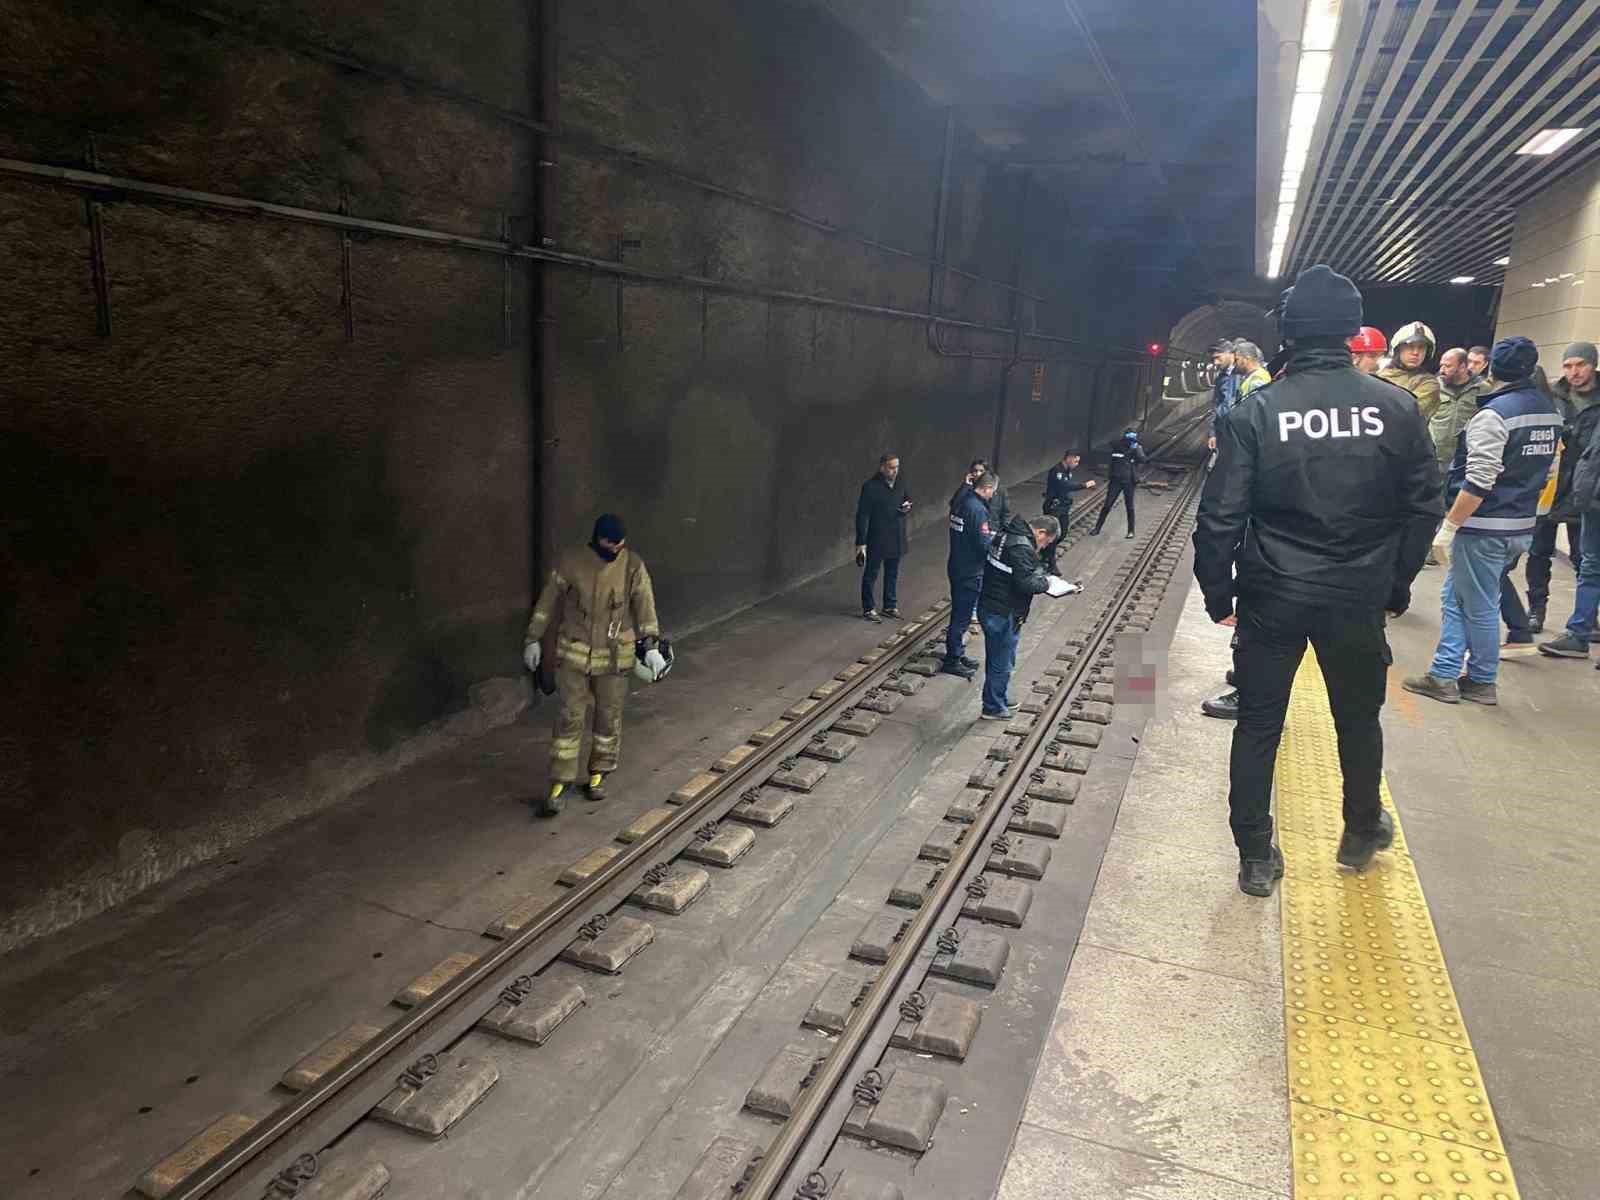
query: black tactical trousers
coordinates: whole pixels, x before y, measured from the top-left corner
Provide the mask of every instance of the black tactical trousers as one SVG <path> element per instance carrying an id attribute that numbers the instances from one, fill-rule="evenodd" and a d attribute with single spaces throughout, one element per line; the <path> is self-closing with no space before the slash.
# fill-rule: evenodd
<path id="1" fill-rule="evenodd" d="M 1274 831 L 1270 805 L 1275 763 L 1294 679 L 1308 641 L 1316 651 L 1333 714 L 1343 778 L 1343 819 L 1347 829 L 1365 833 L 1378 828 L 1383 741 L 1379 718 L 1391 658 L 1386 639 L 1383 612 L 1378 608 L 1352 610 L 1345 606 L 1310 607 L 1262 596 L 1240 597 L 1234 664 L 1240 705 L 1231 748 L 1230 824 L 1242 858 L 1267 859 Z"/>
<path id="2" fill-rule="evenodd" d="M 1558 530 L 1565 524 L 1567 530 L 1569 551 L 1575 554 L 1579 543 L 1581 521 L 1559 521 L 1546 516 L 1538 518 L 1533 538 L 1533 543 L 1528 555 L 1526 574 L 1528 606 L 1542 614 L 1548 605 L 1553 556 L 1556 552 Z"/>
<path id="3" fill-rule="evenodd" d="M 1135 499 L 1136 483 L 1113 479 L 1108 482 L 1104 501 L 1094 527 L 1096 532 L 1102 529 L 1117 499 L 1121 494 L 1125 504 L 1128 530 L 1132 532 L 1135 527 Z"/>

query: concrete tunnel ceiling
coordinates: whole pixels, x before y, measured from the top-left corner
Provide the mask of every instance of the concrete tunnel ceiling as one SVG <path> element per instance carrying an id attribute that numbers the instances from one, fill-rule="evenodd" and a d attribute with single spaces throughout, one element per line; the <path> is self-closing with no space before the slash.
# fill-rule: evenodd
<path id="1" fill-rule="evenodd" d="M 1100 246 L 1115 247 L 1120 259 L 1141 272 L 1140 285 L 1173 290 L 1189 305 L 1222 289 L 1251 288 L 1255 213 L 1256 9 L 1242 0 L 1150 0 L 1136 4 L 1113 0 L 818 0 L 819 4 L 939 103 L 951 105 L 1002 163 L 1030 171 L 1076 234 Z M 1104 82 L 1102 63 L 1115 81 L 1120 96 Z"/>

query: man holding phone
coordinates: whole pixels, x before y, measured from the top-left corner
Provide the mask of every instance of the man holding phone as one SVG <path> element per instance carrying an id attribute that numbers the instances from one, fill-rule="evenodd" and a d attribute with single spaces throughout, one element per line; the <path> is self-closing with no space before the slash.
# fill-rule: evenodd
<path id="1" fill-rule="evenodd" d="M 906 518 L 914 506 L 908 490 L 900 478 L 900 462 L 898 454 L 886 453 L 881 456 L 877 473 L 862 485 L 856 512 L 855 562 L 862 567 L 861 596 L 863 618 L 877 624 L 883 616 L 898 618 L 897 590 L 899 563 L 907 548 Z M 875 605 L 876 586 L 880 568 L 883 575 L 881 616 Z"/>

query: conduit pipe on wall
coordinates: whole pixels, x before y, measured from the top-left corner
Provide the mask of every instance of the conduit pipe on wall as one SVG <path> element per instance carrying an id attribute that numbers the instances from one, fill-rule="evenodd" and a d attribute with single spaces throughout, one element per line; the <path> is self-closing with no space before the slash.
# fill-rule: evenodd
<path id="1" fill-rule="evenodd" d="M 558 465 L 561 425 L 556 407 L 558 338 L 557 333 L 558 291 L 553 264 L 541 261 L 537 266 L 537 297 L 534 307 L 534 351 L 533 448 L 532 462 L 538 511 L 533 523 L 534 543 L 531 564 L 530 592 L 536 599 L 546 571 L 553 564 L 558 543 Z M 535 140 L 537 222 L 533 236 L 541 248 L 553 250 L 558 244 L 560 188 L 557 145 L 547 132 L 559 127 L 558 30 L 558 0 L 537 0 L 538 113 L 542 127 Z M 546 662 L 554 662 L 553 655 L 546 654 Z"/>
<path id="2" fill-rule="evenodd" d="M 749 298 L 910 321 L 991 334 L 1012 335 L 1012 328 L 931 315 L 923 310 L 909 310 L 696 275 L 655 271 L 621 262 L 510 241 L 450 233 L 419 226 L 361 218 L 333 212 L 160 184 L 129 177 L 0 157 L 0 174 L 47 186 L 99 195 L 102 200 L 194 209 L 348 231 L 542 263 L 661 286 L 706 291 Z M 1031 333 L 1027 337 L 1062 342 L 1073 340 Z"/>
<path id="3" fill-rule="evenodd" d="M 556 110 L 535 104 L 535 118 L 387 65 L 368 62 L 346 52 L 326 46 L 259 19 L 192 8 L 172 0 L 144 0 L 149 5 L 176 18 L 333 65 L 339 69 L 399 85 L 411 91 L 471 108 L 487 118 L 541 135 L 550 149 L 559 142 L 584 152 L 613 159 L 638 170 L 651 172 L 695 188 L 891 255 L 926 262 L 925 256 L 878 240 L 823 218 L 809 215 L 755 195 L 701 178 L 637 151 L 611 145 L 577 131 L 560 128 Z M 950 272 L 996 288 L 1007 289 L 1010 285 L 951 266 Z M 1048 297 L 1030 294 L 1031 299 L 1048 303 Z"/>

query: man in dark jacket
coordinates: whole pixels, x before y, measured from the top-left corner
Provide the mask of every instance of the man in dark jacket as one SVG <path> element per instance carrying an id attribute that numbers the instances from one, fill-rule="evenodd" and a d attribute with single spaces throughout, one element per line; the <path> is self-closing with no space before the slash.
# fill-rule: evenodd
<path id="1" fill-rule="evenodd" d="M 1213 409 L 1208 428 L 1208 449 L 1214 451 L 1216 447 L 1216 428 L 1236 403 L 1240 377 L 1235 369 L 1234 344 L 1231 339 L 1221 339 L 1213 347 L 1212 360 L 1217 372 L 1213 385 Z"/>
<path id="2" fill-rule="evenodd" d="M 949 514 L 949 554 L 947 566 L 952 604 L 941 671 L 971 681 L 979 663 L 963 655 L 964 638 L 978 600 L 989 543 L 993 532 L 988 504 L 995 495 L 999 482 L 996 476 L 985 471 L 976 476 L 971 486 L 958 491 Z"/>
<path id="3" fill-rule="evenodd" d="M 899 563 L 907 548 L 906 520 L 913 503 L 905 485 L 899 480 L 900 462 L 898 454 L 886 453 L 881 456 L 878 472 L 862 485 L 855 520 L 856 533 L 855 560 L 863 569 L 861 596 L 863 618 L 878 624 L 881 620 L 873 602 L 879 568 L 884 572 L 882 616 L 898 618 L 897 591 Z"/>
<path id="4" fill-rule="evenodd" d="M 1408 392 L 1354 370 L 1346 341 L 1362 324 L 1362 298 L 1351 281 L 1318 264 L 1300 275 L 1281 308 L 1278 320 L 1289 350 L 1284 377 L 1232 412 L 1219 428 L 1217 465 L 1206 481 L 1194 535 L 1195 573 L 1213 621 L 1236 628 L 1235 679 L 1240 701 L 1231 754 L 1230 822 L 1240 855 L 1239 887 L 1248 894 L 1268 897 L 1283 869 L 1269 814 L 1274 765 L 1294 678 L 1308 640 L 1316 649 L 1336 727 L 1344 788 L 1344 833 L 1336 855 L 1340 864 L 1359 869 L 1393 841 L 1393 826 L 1379 804 L 1383 740 L 1379 720 L 1389 660 L 1383 612 L 1403 613 L 1441 514 L 1441 493 L 1437 465 L 1425 422 Z"/>
<path id="5" fill-rule="evenodd" d="M 1018 641 L 1035 595 L 1066 596 L 1082 589 L 1042 570 L 1039 552 L 1060 534 L 1060 525 L 1054 517 L 1041 516 L 1027 522 L 1013 515 L 1006 526 L 992 537 L 985 563 L 979 601 L 979 617 L 985 639 L 985 682 L 982 694 L 982 719 L 1005 720 L 1014 715 L 1008 703 L 1009 679 L 1014 666 Z"/>
<path id="6" fill-rule="evenodd" d="M 1056 556 L 1070 520 L 1073 492 L 1095 488 L 1094 480 L 1077 481 L 1073 474 L 1081 462 L 1081 456 L 1075 451 L 1069 450 L 1064 453 L 1060 463 L 1047 472 L 1042 514 L 1056 518 L 1061 528 L 1061 535 L 1047 546 L 1044 553 L 1044 568 L 1051 573 L 1056 573 Z"/>
<path id="7" fill-rule="evenodd" d="M 1110 448 L 1110 461 L 1107 494 L 1091 535 L 1099 535 L 1119 494 L 1124 498 L 1127 520 L 1126 538 L 1131 539 L 1135 536 L 1135 493 L 1138 481 L 1138 467 L 1147 461 L 1147 455 L 1138 443 L 1137 432 L 1128 429 Z"/>
<path id="8" fill-rule="evenodd" d="M 988 500 L 987 505 L 991 519 L 990 523 L 992 528 L 997 530 L 1003 527 L 1010 514 L 1009 501 L 1006 489 L 1002 486 L 997 486 L 994 495 Z M 948 507 L 953 511 L 958 505 L 963 494 L 971 490 L 977 477 L 991 470 L 986 459 L 976 458 L 971 463 L 964 482 L 951 497 Z"/>
<path id="9" fill-rule="evenodd" d="M 1450 562 L 1443 589 L 1440 634 L 1434 658 L 1426 673 L 1403 681 L 1405 690 L 1451 704 L 1466 700 L 1486 705 L 1497 704 L 1501 582 L 1508 560 L 1527 551 L 1536 525 L 1538 501 L 1554 462 L 1562 420 L 1531 381 L 1538 350 L 1525 336 L 1498 340 L 1491 351 L 1491 377 L 1497 386 L 1479 399 L 1477 412 L 1459 433 L 1447 483 L 1448 513 L 1433 544 Z"/>
<path id="10" fill-rule="evenodd" d="M 1584 341 L 1567 346 L 1563 355 L 1563 378 L 1552 387 L 1568 421 L 1563 434 L 1559 472 L 1551 515 L 1552 521 L 1581 521 L 1579 537 L 1574 541 L 1569 523 L 1569 539 L 1578 575 L 1575 609 L 1562 636 L 1539 646 L 1540 652 L 1551 657 L 1588 658 L 1590 643 L 1596 640 L 1596 623 L 1600 608 L 1600 512 L 1589 476 L 1600 457 L 1600 385 L 1596 373 L 1596 344 Z M 1534 565 L 1530 556 L 1529 575 L 1531 601 Z M 1545 595 L 1548 591 L 1548 562 L 1545 568 Z"/>

